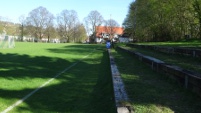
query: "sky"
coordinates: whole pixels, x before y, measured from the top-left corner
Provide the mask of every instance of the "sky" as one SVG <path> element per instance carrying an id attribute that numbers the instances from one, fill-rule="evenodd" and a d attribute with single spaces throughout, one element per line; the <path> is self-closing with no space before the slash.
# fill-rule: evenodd
<path id="1" fill-rule="evenodd" d="M 41 6 L 45 7 L 48 11 L 55 15 L 55 16 L 60 13 L 64 10 L 74 10 L 77 12 L 80 22 L 83 22 L 83 19 L 88 16 L 88 14 L 92 11 L 96 10 L 102 15 L 105 20 L 112 19 L 116 20 L 121 26 L 125 18 L 128 13 L 128 11 L 130 3 L 134 1 L 135 0 L 0 0 L 1 5 L 0 8 L 0 15 L 1 19 L 5 19 L 15 23 L 19 23 L 19 17 L 23 15 L 26 17 L 32 10 L 37 8 Z"/>

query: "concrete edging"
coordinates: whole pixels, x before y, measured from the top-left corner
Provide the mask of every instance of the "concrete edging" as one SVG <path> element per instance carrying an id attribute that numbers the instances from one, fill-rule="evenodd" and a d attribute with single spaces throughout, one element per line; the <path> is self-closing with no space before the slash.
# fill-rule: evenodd
<path id="1" fill-rule="evenodd" d="M 138 52 L 132 51 L 122 47 L 118 47 L 118 48 L 131 54 L 139 58 L 139 60 L 140 60 L 151 66 L 152 69 L 158 72 L 163 73 L 163 74 L 168 76 L 168 77 L 177 81 L 181 84 L 186 88 L 191 90 L 201 96 L 201 75 L 199 73 L 193 72 L 189 70 L 184 69 L 180 67 L 165 63 L 165 62 L 159 60 L 152 57 L 147 56 L 142 54 Z"/>
<path id="2" fill-rule="evenodd" d="M 144 45 L 130 44 L 126 44 L 131 47 L 143 48 L 147 48 L 147 49 L 159 51 L 164 53 L 173 54 L 188 55 L 186 56 L 199 57 L 197 58 L 201 57 L 201 50 L 199 49 L 193 48 L 177 47 L 164 47 L 160 46 L 148 45 Z"/>
<path id="3" fill-rule="evenodd" d="M 108 49 L 109 56 L 110 58 L 110 62 L 111 72 L 113 84 L 114 95 L 115 101 L 117 112 L 118 113 L 132 113 L 135 111 L 131 108 L 133 107 L 130 105 L 128 96 L 124 87 L 124 84 L 121 78 L 120 74 L 116 65 L 114 61 L 114 57 L 112 55 L 110 51 L 110 49 Z"/>

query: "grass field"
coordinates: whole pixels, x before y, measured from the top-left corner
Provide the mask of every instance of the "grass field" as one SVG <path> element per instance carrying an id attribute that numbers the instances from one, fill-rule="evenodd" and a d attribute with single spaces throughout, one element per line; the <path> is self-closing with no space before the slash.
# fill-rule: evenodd
<path id="1" fill-rule="evenodd" d="M 190 40 L 186 40 L 175 42 L 150 42 L 138 43 L 136 44 L 148 45 L 163 46 L 179 47 L 181 47 L 194 48 L 201 49 L 201 40 L 197 39 L 188 39 Z"/>
<path id="2" fill-rule="evenodd" d="M 157 51 L 148 49 L 146 48 L 127 48 L 134 51 L 142 53 L 142 54 L 150 56 L 161 60 L 169 64 L 172 64 L 180 67 L 184 69 L 185 69 L 199 73 L 201 73 L 201 59 L 198 57 L 187 56 L 183 55 L 175 54 L 170 54 Z M 174 47 L 185 47 L 190 48 L 201 49 L 201 41 L 199 40 L 190 40 L 192 41 L 176 42 L 160 42 L 140 43 L 138 44 L 149 45 L 163 46 Z M 125 47 L 125 45 L 120 45 L 123 46 Z"/>
<path id="3" fill-rule="evenodd" d="M 115 61 L 117 64 L 122 77 L 125 84 L 126 89 L 132 104 L 135 110 L 135 113 L 200 113 L 201 111 L 201 100 L 199 96 L 195 94 L 190 92 L 177 84 L 173 81 L 168 79 L 164 75 L 156 73 L 155 71 L 151 70 L 151 68 L 145 64 L 140 61 L 135 57 L 123 51 L 117 49 L 112 51 L 112 53 L 115 57 Z"/>
<path id="4" fill-rule="evenodd" d="M 128 49 L 134 51 L 139 52 L 145 55 L 153 57 L 161 60 L 169 64 L 175 65 L 180 67 L 184 69 L 185 69 L 199 73 L 201 73 L 201 59 L 198 57 L 194 57 L 182 55 L 175 54 L 171 54 L 160 52 L 153 50 L 150 51 L 149 49 L 145 48 L 137 48 L 125 47 Z"/>
<path id="5" fill-rule="evenodd" d="M 16 48 L 10 49 L 0 49 L 0 112 L 4 111 L 8 107 L 12 105 L 20 99 L 24 97 L 45 83 L 49 80 L 57 75 L 59 76 L 44 87 L 32 95 L 23 102 L 8 112 L 13 113 L 19 112 L 24 113 L 58 113 L 62 112 L 69 113 L 115 113 L 115 107 L 113 98 L 113 94 L 109 62 L 108 54 L 105 50 L 104 45 L 62 44 L 33 43 L 32 43 L 16 43 Z M 65 72 L 60 75 L 59 74 L 70 66 L 73 66 Z"/>
<path id="6" fill-rule="evenodd" d="M 0 112 L 1 112 L 39 87 L 56 76 L 59 75 L 58 77 L 32 95 L 20 104 L 13 108 L 9 113 L 78 113 L 115 113 L 115 107 L 114 102 L 110 68 L 108 54 L 105 49 L 105 45 L 79 44 L 59 44 L 37 43 L 21 43 L 16 43 L 16 48 L 10 49 L 0 49 Z M 136 113 L 201 113 L 201 99 L 195 94 L 189 92 L 164 76 L 153 71 L 147 66 L 134 57 L 122 51 L 113 49 L 112 52 L 121 74 L 125 83 L 125 87 Z M 67 70 L 63 73 L 60 73 L 64 70 Z"/>

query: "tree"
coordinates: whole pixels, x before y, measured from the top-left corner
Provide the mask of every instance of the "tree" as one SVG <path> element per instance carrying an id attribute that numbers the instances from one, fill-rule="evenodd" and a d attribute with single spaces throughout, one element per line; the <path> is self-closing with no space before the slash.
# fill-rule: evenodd
<path id="1" fill-rule="evenodd" d="M 90 26 L 88 22 L 88 18 L 86 16 L 83 21 L 84 21 L 84 27 L 87 35 L 87 39 L 84 41 L 88 41 L 86 42 L 90 41 L 91 37 L 91 30 Z M 92 36 L 92 38 L 93 38 L 93 37 Z"/>
<path id="2" fill-rule="evenodd" d="M 196 29 L 197 25 L 196 24 L 196 20 L 193 15 L 196 13 L 192 9 L 192 0 L 186 0 L 182 1 L 176 0 L 148 0 L 150 1 L 144 0 L 136 0 L 130 4 L 129 11 L 125 19 L 123 24 L 125 28 L 125 32 L 127 32 L 130 34 L 134 34 L 135 38 L 141 41 L 160 41 L 177 40 L 181 39 L 186 35 L 190 34 L 192 35 L 196 34 L 197 30 Z M 199 5 L 193 5 L 195 6 L 193 7 L 197 6 Z M 198 7 L 194 9 L 199 9 Z M 193 1 L 197 1 L 199 0 L 195 0 Z"/>
<path id="3" fill-rule="evenodd" d="M 31 18 L 30 17 L 26 17 L 26 19 L 24 25 L 24 32 L 23 30 L 24 33 L 23 34 L 27 36 L 34 37 L 34 39 L 30 40 L 28 38 L 28 41 L 37 41 L 36 32 L 36 30 L 35 25 L 34 27 L 31 23 Z"/>
<path id="4" fill-rule="evenodd" d="M 195 13 L 195 17 L 199 20 L 199 37 L 201 40 L 201 1 L 199 0 L 194 0 L 193 6 L 196 14 Z"/>
<path id="5" fill-rule="evenodd" d="M 131 3 L 129 7 L 129 10 L 128 15 L 127 13 L 125 20 L 124 18 L 123 27 L 125 28 L 124 31 L 125 33 L 130 34 L 133 40 L 134 41 L 136 37 L 135 38 L 136 24 L 136 17 L 137 7 L 136 2 L 132 2 L 134 3 Z"/>
<path id="6" fill-rule="evenodd" d="M 81 42 L 85 41 L 87 37 L 85 27 L 84 28 L 83 24 L 77 24 L 75 30 L 75 35 L 76 39 L 75 37 L 75 42 Z"/>
<path id="7" fill-rule="evenodd" d="M 84 23 L 85 27 L 84 25 L 87 35 L 88 36 L 90 36 L 90 31 L 91 33 L 90 27 L 88 22 L 88 18 L 86 16 L 83 21 L 84 21 Z"/>
<path id="8" fill-rule="evenodd" d="M 54 21 L 55 18 L 53 14 L 49 13 L 47 18 L 46 27 L 45 33 L 46 33 L 48 40 L 49 43 L 50 41 L 50 36 L 54 34 L 55 34 Z"/>
<path id="9" fill-rule="evenodd" d="M 104 20 L 102 16 L 98 11 L 94 10 L 95 11 L 92 11 L 89 13 L 87 17 L 86 16 L 84 20 L 86 24 L 88 29 L 90 29 L 92 33 L 92 38 L 91 36 L 90 42 L 93 42 L 91 43 L 95 42 L 96 34 L 96 26 L 100 26 Z"/>
<path id="10" fill-rule="evenodd" d="M 0 17 L 0 30 L 1 32 L 0 33 L 2 33 L 6 35 L 7 34 L 11 34 L 9 33 L 8 33 L 7 29 L 8 27 L 8 23 L 10 23 L 8 18 L 4 17 Z"/>
<path id="11" fill-rule="evenodd" d="M 77 23 L 79 23 L 78 16 L 77 17 L 77 12 L 73 10 L 64 10 L 57 16 L 58 30 L 58 31 L 60 35 L 64 40 L 64 42 L 69 42 L 71 38 L 72 39 L 73 39 L 74 42 L 75 40 L 75 28 Z"/>
<path id="12" fill-rule="evenodd" d="M 26 20 L 24 19 L 26 19 L 25 16 L 26 15 L 21 15 L 19 18 L 19 19 L 21 26 L 20 25 L 21 32 L 21 41 L 23 41 L 24 33 L 24 25 Z"/>
<path id="13" fill-rule="evenodd" d="M 32 10 L 29 14 L 29 15 L 27 18 L 28 23 L 27 21 L 28 26 L 33 26 L 35 30 L 34 31 L 35 36 L 41 40 L 43 37 L 45 33 L 45 31 L 49 22 L 50 22 L 50 18 L 52 18 L 52 14 L 44 7 L 41 6 L 37 8 Z"/>

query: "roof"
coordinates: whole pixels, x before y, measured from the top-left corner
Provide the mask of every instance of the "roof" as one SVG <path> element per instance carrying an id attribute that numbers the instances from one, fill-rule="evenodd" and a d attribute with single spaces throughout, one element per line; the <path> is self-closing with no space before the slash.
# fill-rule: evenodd
<path id="1" fill-rule="evenodd" d="M 109 33 L 108 29 L 111 27 L 101 26 L 96 26 L 96 36 L 99 37 L 100 37 L 100 34 L 103 33 L 108 33 L 109 35 L 108 31 Z M 122 35 L 124 30 L 123 27 L 112 27 L 113 33 L 115 34 Z"/>

